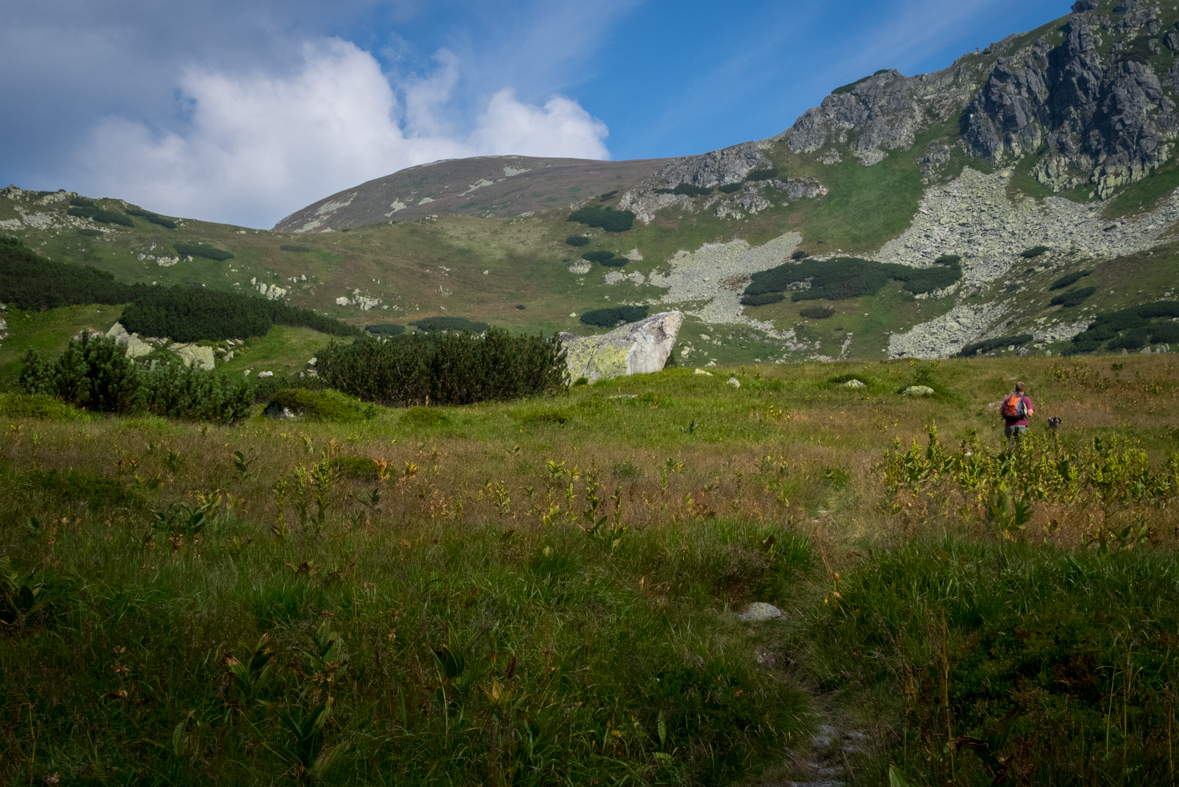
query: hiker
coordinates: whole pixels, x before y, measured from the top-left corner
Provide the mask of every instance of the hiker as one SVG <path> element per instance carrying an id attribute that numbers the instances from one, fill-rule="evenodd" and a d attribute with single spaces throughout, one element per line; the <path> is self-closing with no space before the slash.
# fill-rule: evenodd
<path id="1" fill-rule="evenodd" d="M 1005 422 L 1005 435 L 1010 439 L 1018 439 L 1026 432 L 1028 425 L 1028 418 L 1034 414 L 1034 409 L 1032 401 L 1026 394 L 1026 385 L 1022 382 L 1017 382 L 1013 392 L 1004 399 L 1000 409 Z"/>

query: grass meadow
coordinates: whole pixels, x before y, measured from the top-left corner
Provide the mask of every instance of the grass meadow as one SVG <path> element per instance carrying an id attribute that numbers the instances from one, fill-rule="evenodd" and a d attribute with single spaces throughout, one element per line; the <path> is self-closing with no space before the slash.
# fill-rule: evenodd
<path id="1" fill-rule="evenodd" d="M 0 393 L 0 784 L 143 785 L 231 784 L 646 785 L 786 784 L 809 757 L 839 758 L 848 785 L 1173 784 L 1175 680 L 1179 671 L 1179 418 L 1175 407 L 1179 376 L 1171 355 L 822 364 L 669 371 L 574 388 L 557 398 L 453 408 L 378 409 L 372 418 L 333 423 L 254 417 L 232 426 L 95 416 L 40 399 Z M 1018 446 L 1006 445 L 994 406 L 1018 378 L 1027 382 L 1037 410 L 1031 434 Z M 868 744 L 814 753 L 810 740 L 821 724 L 866 733 Z M 736 614 L 752 601 L 776 604 L 785 619 L 746 624 Z M 915 400 L 897 392 L 917 381 L 936 394 Z M 1058 433 L 1043 425 L 1054 414 L 1064 418 Z"/>

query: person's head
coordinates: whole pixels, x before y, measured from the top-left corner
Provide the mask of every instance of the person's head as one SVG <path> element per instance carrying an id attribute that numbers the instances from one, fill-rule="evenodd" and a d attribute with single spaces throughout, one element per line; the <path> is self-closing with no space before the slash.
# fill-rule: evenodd
<path id="1" fill-rule="evenodd" d="M 1026 387 L 1025 383 L 1021 382 L 1017 382 L 1014 389 L 1016 393 L 1021 394 L 1026 393 Z"/>

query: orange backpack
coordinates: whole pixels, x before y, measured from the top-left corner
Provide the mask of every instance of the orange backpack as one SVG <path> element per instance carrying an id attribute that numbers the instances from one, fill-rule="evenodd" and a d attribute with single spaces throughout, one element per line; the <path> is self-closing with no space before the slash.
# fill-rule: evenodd
<path id="1" fill-rule="evenodd" d="M 1018 394 L 1012 394 L 1005 399 L 1002 408 L 1002 414 L 1004 418 L 1021 419 L 1025 417 L 1027 412 L 1024 397 Z"/>

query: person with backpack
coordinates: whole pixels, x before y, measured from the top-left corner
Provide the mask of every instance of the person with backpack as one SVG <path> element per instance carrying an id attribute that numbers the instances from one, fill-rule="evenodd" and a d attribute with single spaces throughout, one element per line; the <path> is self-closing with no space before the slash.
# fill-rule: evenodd
<path id="1" fill-rule="evenodd" d="M 1005 435 L 1009 438 L 1019 439 L 1026 431 L 1028 426 L 1028 418 L 1034 414 L 1034 409 L 1032 401 L 1026 394 L 1026 385 L 1022 382 L 1017 382 L 1013 393 L 1006 397 L 1001 406 L 1001 414 L 1005 422 Z"/>

